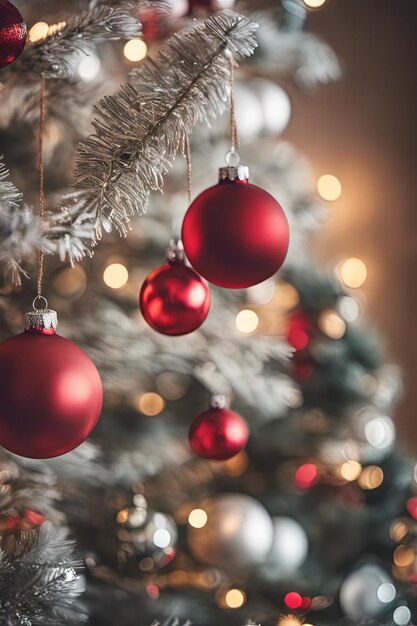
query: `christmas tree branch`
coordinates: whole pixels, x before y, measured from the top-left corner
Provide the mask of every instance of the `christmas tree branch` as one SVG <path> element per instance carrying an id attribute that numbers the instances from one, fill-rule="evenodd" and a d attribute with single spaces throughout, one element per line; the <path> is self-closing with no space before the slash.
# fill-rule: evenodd
<path id="1" fill-rule="evenodd" d="M 74 543 L 66 538 L 65 530 L 53 527 L 51 523 L 45 522 L 38 530 L 3 537 L 0 552 L 0 622 L 9 626 L 19 626 L 26 624 L 54 626 L 58 623 L 63 624 L 79 623 L 86 620 L 86 615 L 76 602 L 80 594 L 80 587 L 76 571 L 83 564 L 73 555 Z"/>
<path id="2" fill-rule="evenodd" d="M 80 59 L 80 53 L 88 53 L 93 45 L 107 41 L 122 39 L 128 39 L 139 36 L 141 32 L 141 26 L 137 18 L 138 8 L 138 2 L 126 2 L 119 6 L 99 6 L 91 10 L 87 10 L 72 16 L 65 22 L 50 26 L 48 33 L 43 40 L 27 46 L 19 62 L 11 66 L 10 71 L 27 74 L 34 74 L 36 79 L 42 73 L 48 78 L 71 78 Z"/>
<path id="3" fill-rule="evenodd" d="M 256 46 L 255 33 L 258 25 L 231 11 L 225 11 L 190 29 L 172 37 L 161 50 L 156 60 L 150 60 L 131 74 L 131 82 L 123 86 L 116 95 L 104 98 L 96 108 L 95 131 L 79 148 L 76 172 L 76 185 L 79 192 L 65 202 L 61 214 L 51 223 L 51 237 L 56 240 L 61 254 L 73 261 L 81 259 L 102 236 L 102 228 L 110 229 L 113 224 L 122 235 L 127 235 L 131 216 L 145 212 L 150 190 L 162 190 L 164 174 L 169 170 L 172 161 L 197 122 L 210 123 L 225 107 L 229 96 L 228 89 L 231 67 L 252 54 Z"/>

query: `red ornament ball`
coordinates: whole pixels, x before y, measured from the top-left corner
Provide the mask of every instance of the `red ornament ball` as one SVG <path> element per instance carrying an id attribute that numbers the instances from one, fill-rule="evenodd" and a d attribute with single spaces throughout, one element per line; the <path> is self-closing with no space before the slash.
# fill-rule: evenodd
<path id="1" fill-rule="evenodd" d="M 200 194 L 189 207 L 183 223 L 182 238 L 186 254 L 193 268 L 211 283 L 226 288 L 247 288 L 263 281 L 275 274 L 285 260 L 289 244 L 289 229 L 287 220 L 284 212 L 276 200 L 264 190 L 247 182 L 236 179 L 235 181 L 223 181 Z"/>
<path id="2" fill-rule="evenodd" d="M 193 421 L 189 433 L 189 440 L 191 447 L 195 454 L 202 458 L 209 460 L 225 461 L 234 457 L 245 448 L 249 436 L 248 429 L 242 417 L 238 414 L 230 410 L 223 408 L 210 408 L 209 410 L 202 413 Z"/>
<path id="3" fill-rule="evenodd" d="M 101 411 L 103 398 L 102 385 L 97 369 L 84 352 L 73 343 L 49 330 L 37 330 L 31 329 L 0 344 L 0 445 L 15 454 L 30 458 L 51 458 L 67 453 L 80 445 L 90 434 L 97 422 Z"/>
<path id="4" fill-rule="evenodd" d="M 26 25 L 21 14 L 15 6 L 7 0 L 0 0 L 0 68 L 6 66 L 14 61 L 22 52 L 25 46 L 27 35 Z"/>
<path id="5" fill-rule="evenodd" d="M 140 296 L 140 309 L 147 323 L 155 330 L 166 335 L 177 336 L 189 334 L 199 328 L 205 320 L 209 312 L 211 301 L 210 291 L 207 282 L 198 275 L 194 270 L 183 263 L 176 262 L 171 264 L 167 264 L 151 272 L 146 279 L 141 289 Z"/>

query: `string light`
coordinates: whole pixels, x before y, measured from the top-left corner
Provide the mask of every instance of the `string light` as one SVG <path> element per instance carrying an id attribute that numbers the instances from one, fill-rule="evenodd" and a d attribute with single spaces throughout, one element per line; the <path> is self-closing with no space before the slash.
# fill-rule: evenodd
<path id="1" fill-rule="evenodd" d="M 135 404 L 139 411 L 145 415 L 152 417 L 158 415 L 163 411 L 165 407 L 165 403 L 163 399 L 159 394 L 153 392 L 149 392 L 139 396 L 139 397 Z"/>
<path id="2" fill-rule="evenodd" d="M 362 468 L 361 464 L 353 459 L 342 464 L 340 468 L 340 473 L 343 478 L 348 481 L 351 482 L 358 479 L 361 474 Z"/>
<path id="3" fill-rule="evenodd" d="M 341 339 L 344 335 L 346 331 L 346 324 L 344 321 L 335 311 L 329 309 L 322 312 L 319 317 L 318 321 L 318 325 L 321 331 L 329 337 L 333 339 Z"/>
<path id="4" fill-rule="evenodd" d="M 341 197 L 342 191 L 342 186 L 339 180 L 335 175 L 327 174 L 320 177 L 317 183 L 317 188 L 318 192 L 322 199 L 329 201 L 335 201 Z M 312 0 L 308 0 L 310 2 L 314 2 Z M 315 2 L 320 0 L 314 0 Z"/>
<path id="5" fill-rule="evenodd" d="M 393 558 L 395 565 L 402 568 L 411 566 L 414 562 L 415 558 L 415 553 L 413 549 L 405 545 L 400 545 L 394 550 Z"/>
<path id="6" fill-rule="evenodd" d="M 287 283 L 280 283 L 277 287 L 277 294 L 278 304 L 283 311 L 289 311 L 295 308 L 299 304 L 300 298 L 298 291 L 291 284 Z"/>
<path id="7" fill-rule="evenodd" d="M 360 288 L 366 282 L 368 274 L 367 267 L 363 260 L 356 258 L 348 258 L 339 265 L 338 272 L 342 281 L 346 287 L 354 289 Z"/>
<path id="8" fill-rule="evenodd" d="M 146 57 L 148 49 L 146 43 L 141 39 L 132 39 L 125 44 L 124 49 L 124 55 L 127 60 L 131 62 L 137 62 L 141 61 Z"/>
<path id="9" fill-rule="evenodd" d="M 116 289 L 115 290 L 123 288 L 127 283 L 129 278 L 129 274 L 126 267 L 120 263 L 113 263 L 108 266 L 105 270 L 103 274 L 103 279 L 105 284 L 112 289 Z"/>
<path id="10" fill-rule="evenodd" d="M 304 0 L 304 4 L 305 3 L 307 7 L 312 8 L 318 8 L 324 5 L 324 4 L 326 0 Z"/>
<path id="11" fill-rule="evenodd" d="M 402 606 L 395 609 L 393 616 L 394 622 L 399 626 L 406 626 L 409 622 L 411 618 L 411 613 L 408 607 Z"/>
<path id="12" fill-rule="evenodd" d="M 238 589 L 231 589 L 226 593 L 225 598 L 225 602 L 228 608 L 234 609 L 242 607 L 246 601 L 246 596 L 244 592 Z"/>
<path id="13" fill-rule="evenodd" d="M 198 529 L 202 528 L 206 525 L 208 518 L 207 514 L 204 510 L 200 509 L 194 509 L 189 515 L 188 520 L 189 524 L 193 527 Z"/>
<path id="14" fill-rule="evenodd" d="M 243 333 L 248 334 L 253 333 L 258 328 L 259 322 L 259 317 L 255 312 L 251 310 L 246 309 L 241 311 L 240 311 L 236 317 L 236 326 L 239 331 Z"/>
<path id="15" fill-rule="evenodd" d="M 49 29 L 49 24 L 45 22 L 41 21 L 34 24 L 29 31 L 28 36 L 29 40 L 33 43 L 39 42 L 47 37 Z"/>
<path id="16" fill-rule="evenodd" d="M 378 488 L 382 484 L 384 479 L 384 475 L 383 471 L 380 467 L 376 466 L 368 466 L 362 471 L 361 475 L 358 480 L 360 487 L 364 490 L 372 490 Z"/>

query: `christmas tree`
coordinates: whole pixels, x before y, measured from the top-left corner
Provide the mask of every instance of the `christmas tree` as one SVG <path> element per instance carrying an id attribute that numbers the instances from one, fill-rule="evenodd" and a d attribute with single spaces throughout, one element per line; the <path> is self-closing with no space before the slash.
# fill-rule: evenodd
<path id="1" fill-rule="evenodd" d="M 340 78 L 340 66 L 330 47 L 303 28 L 310 3 L 294 0 L 277 2 L 109 1 L 14 2 L 18 10 L 6 0 L 0 3 L 1 50 L 0 91 L 0 258 L 4 275 L 0 299 L 2 340 L 21 332 L 25 319 L 29 332 L 0 347 L 0 522 L 1 526 L 0 621 L 8 626 L 86 623 L 99 626 L 168 623 L 301 626 L 407 626 L 417 614 L 414 597 L 417 499 L 413 494 L 413 468 L 395 446 L 395 428 L 390 414 L 402 387 L 398 371 L 383 363 L 377 336 L 360 324 L 361 302 L 357 294 L 366 270 L 358 260 L 349 260 L 330 270 L 319 268 L 311 257 L 307 242 L 326 220 L 326 206 L 317 198 L 309 165 L 281 136 L 290 119 L 291 105 L 283 84 L 306 90 Z M 237 188 L 244 199 L 251 190 L 246 165 L 250 166 L 250 180 L 278 200 L 289 222 L 290 248 L 280 273 L 271 268 L 265 252 L 274 230 L 264 228 L 260 207 L 245 231 L 243 206 L 221 198 Z M 213 271 L 211 282 L 238 289 L 209 286 L 186 262 L 180 231 L 190 201 L 206 202 L 208 186 L 216 193 L 209 218 L 217 255 L 195 254 L 184 225 L 184 247 L 195 269 Z M 246 237 L 261 260 L 243 265 L 235 239 Z M 52 387 L 63 369 L 77 379 L 70 392 Z M 101 390 L 93 363 L 99 371 L 105 394 L 100 420 L 86 442 L 100 412 Z M 58 311 L 60 340 L 48 353 L 57 319 L 50 309 Z M 286 253 L 285 223 L 280 212 L 279 242 Z M 68 427 L 57 422 L 57 411 L 72 417 Z M 42 397 L 46 377 L 53 400 Z M 213 212 L 223 200 L 226 217 Z"/>

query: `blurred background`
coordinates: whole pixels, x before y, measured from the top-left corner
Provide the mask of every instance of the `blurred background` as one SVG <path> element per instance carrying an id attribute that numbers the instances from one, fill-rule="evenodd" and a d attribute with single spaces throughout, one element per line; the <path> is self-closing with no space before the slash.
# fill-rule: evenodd
<path id="1" fill-rule="evenodd" d="M 415 414 L 417 391 L 414 379 L 417 368 L 417 332 L 415 326 L 417 307 L 417 284 L 415 278 L 417 262 L 416 164 L 417 154 L 417 125 L 414 118 L 417 99 L 417 82 L 413 77 L 417 54 L 415 27 L 417 16 L 417 4 L 412 0 L 403 0 L 394 3 L 389 0 L 327 0 L 320 8 L 308 14 L 307 29 L 321 35 L 340 56 L 344 77 L 311 95 L 292 90 L 293 118 L 284 136 L 296 144 L 300 151 L 308 156 L 316 175 L 333 174 L 340 180 L 343 189 L 341 197 L 332 203 L 328 222 L 315 239 L 314 251 L 321 260 L 333 262 L 336 258 L 357 257 L 366 263 L 367 277 L 362 289 L 368 314 L 374 321 L 385 341 L 388 358 L 401 366 L 404 372 L 405 395 L 396 410 L 399 439 L 410 451 L 417 452 L 417 422 Z"/>

